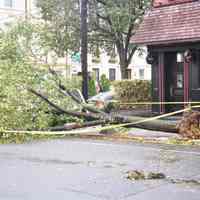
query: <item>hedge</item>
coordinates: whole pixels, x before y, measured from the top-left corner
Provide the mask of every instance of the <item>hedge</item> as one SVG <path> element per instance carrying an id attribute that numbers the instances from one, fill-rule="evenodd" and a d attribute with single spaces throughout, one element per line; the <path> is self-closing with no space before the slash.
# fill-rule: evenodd
<path id="1" fill-rule="evenodd" d="M 115 91 L 117 100 L 118 100 L 121 102 L 129 102 L 127 103 L 134 102 L 147 102 L 151 101 L 151 82 L 146 80 L 124 80 L 120 81 L 115 81 L 113 84 Z"/>

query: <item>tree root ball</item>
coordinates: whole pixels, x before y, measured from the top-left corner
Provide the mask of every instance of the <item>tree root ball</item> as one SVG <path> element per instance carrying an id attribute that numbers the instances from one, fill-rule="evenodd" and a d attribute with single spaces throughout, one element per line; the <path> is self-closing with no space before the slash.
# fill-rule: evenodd
<path id="1" fill-rule="evenodd" d="M 181 120 L 177 125 L 177 128 L 179 132 L 179 134 L 186 138 L 193 139 L 200 139 L 200 112 L 198 111 L 188 111 L 183 114 L 183 118 Z"/>

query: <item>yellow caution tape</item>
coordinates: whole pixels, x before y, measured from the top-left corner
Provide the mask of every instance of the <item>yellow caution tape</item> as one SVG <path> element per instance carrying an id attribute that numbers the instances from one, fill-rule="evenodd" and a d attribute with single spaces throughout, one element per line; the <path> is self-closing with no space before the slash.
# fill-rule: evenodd
<path id="1" fill-rule="evenodd" d="M 106 130 L 115 128 L 126 127 L 124 126 L 135 125 L 140 124 L 146 122 L 155 121 L 153 120 L 161 119 L 163 118 L 172 116 L 178 114 L 188 111 L 192 108 L 190 107 L 188 108 L 187 108 L 180 110 L 169 113 L 164 114 L 146 119 L 135 122 L 128 123 L 116 125 L 104 127 L 98 130 L 101 130 L 99 131 Z"/>
<path id="2" fill-rule="evenodd" d="M 100 128 L 95 129 L 92 131 L 100 131 L 112 129 L 117 128 L 125 127 L 125 126 L 141 124 L 141 123 L 153 121 L 158 119 L 162 119 L 163 118 L 168 117 L 185 112 L 191 110 L 191 108 L 200 108 L 200 105 L 195 105 L 197 106 L 191 106 L 187 107 L 187 108 L 172 112 L 164 114 L 146 119 L 134 122 L 122 124 L 117 125 L 113 125 Z M 19 131 L 13 130 L 11 131 L 0 129 L 0 133 L 5 133 L 12 134 L 10 133 L 17 134 L 25 134 L 38 135 L 42 134 L 43 135 L 61 135 L 74 134 L 87 133 L 88 131 L 89 130 L 77 131 L 57 131 L 59 132 L 53 131 L 55 132 L 49 131 Z"/>
<path id="3" fill-rule="evenodd" d="M 112 103 L 116 103 L 122 105 L 176 105 L 181 104 L 179 105 L 188 104 L 192 104 L 190 105 L 195 104 L 200 104 L 200 102 L 193 102 L 195 101 L 191 102 L 127 102 L 113 101 L 109 101 Z"/>
<path id="4" fill-rule="evenodd" d="M 55 132 L 51 131 L 24 131 L 12 130 L 10 131 L 1 129 L 0 132 L 1 133 L 5 133 L 12 134 L 10 133 L 17 134 L 25 134 L 38 135 L 42 134 L 43 135 L 64 135 L 70 132 L 68 131 L 61 131 L 63 132 L 59 131 L 60 132 L 53 131 Z"/>
<path id="5" fill-rule="evenodd" d="M 178 114 L 191 110 L 193 108 L 200 108 L 200 105 L 195 105 L 197 106 L 190 106 L 187 108 L 172 112 L 164 114 L 157 116 L 142 120 L 135 122 L 123 124 L 116 125 L 103 127 L 104 128 L 99 129 L 100 131 L 104 130 L 108 130 L 110 129 L 123 127 L 131 125 L 135 125 L 140 124 L 146 122 L 153 121 L 158 119 L 162 119 L 163 118 L 172 116 Z"/>

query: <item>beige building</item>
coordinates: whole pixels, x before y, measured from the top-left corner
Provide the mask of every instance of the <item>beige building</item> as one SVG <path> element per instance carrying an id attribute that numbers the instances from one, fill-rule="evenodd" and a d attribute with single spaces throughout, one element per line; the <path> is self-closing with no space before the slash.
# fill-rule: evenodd
<path id="1" fill-rule="evenodd" d="M 101 52 L 99 60 L 98 58 L 98 62 L 94 62 L 95 59 L 93 59 L 92 55 L 88 55 L 88 65 L 89 71 L 94 73 L 96 77 L 96 79 L 99 79 L 102 74 L 105 74 L 108 79 L 111 80 L 121 80 L 121 75 L 119 61 L 117 58 L 114 63 L 110 58 L 105 52 Z M 144 46 L 143 50 L 144 49 L 143 53 L 141 55 L 137 50 L 133 57 L 132 61 L 128 68 L 128 71 L 129 79 L 133 79 L 150 80 L 151 78 L 151 66 L 146 63 L 146 49 Z M 74 61 L 70 57 L 68 61 L 71 67 L 71 74 L 73 75 L 81 72 L 81 67 L 80 62 Z"/>
<path id="2" fill-rule="evenodd" d="M 34 0 L 0 0 L 0 23 L 1 27 L 5 25 L 14 19 L 19 18 L 24 18 L 29 16 L 33 13 L 35 12 Z"/>
<path id="3" fill-rule="evenodd" d="M 35 6 L 35 0 L 0 0 L 0 27 L 3 27 L 10 22 L 18 18 L 24 18 L 30 19 L 32 15 L 38 17 L 39 13 Z M 92 55 L 88 55 L 88 65 L 89 71 L 94 73 L 98 80 L 102 74 L 105 74 L 108 79 L 113 80 L 121 80 L 121 75 L 120 68 L 118 59 L 114 60 L 116 62 L 111 61 L 110 57 L 106 53 L 102 51 L 97 63 Z M 48 56 L 41 60 L 44 60 L 44 64 L 49 64 L 56 67 L 55 68 L 58 72 L 66 76 L 70 76 L 75 75 L 81 72 L 81 67 L 80 62 L 73 60 L 71 55 L 69 55 L 64 58 L 58 58 L 53 52 L 49 52 Z M 146 55 L 145 51 L 142 56 L 138 56 L 138 52 L 136 52 L 129 67 L 129 79 L 144 79 L 151 80 L 151 69 L 149 65 L 148 66 L 145 59 Z M 71 67 L 65 67 L 69 65 Z"/>

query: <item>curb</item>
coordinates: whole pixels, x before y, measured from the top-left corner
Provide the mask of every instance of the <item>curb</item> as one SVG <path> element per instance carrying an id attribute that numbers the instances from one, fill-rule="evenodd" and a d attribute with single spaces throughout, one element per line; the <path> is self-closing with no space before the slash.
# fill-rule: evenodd
<path id="1" fill-rule="evenodd" d="M 101 134 L 95 133 L 81 134 L 75 133 L 77 134 L 70 134 L 63 136 L 63 138 L 67 138 L 69 137 L 73 138 L 88 139 L 93 139 L 113 141 L 134 142 L 142 143 L 157 144 L 175 145 L 186 146 L 200 146 L 200 140 L 194 140 L 182 138 L 172 137 L 165 137 L 153 138 L 137 136 L 132 136 L 124 134 L 118 134 L 120 135 L 112 134 Z"/>
<path id="2" fill-rule="evenodd" d="M 59 133 L 60 134 L 54 134 L 50 135 L 46 134 L 39 134 L 39 137 L 37 137 L 37 134 L 33 134 L 31 139 L 30 140 L 26 140 L 26 139 L 21 141 L 17 139 L 16 138 L 16 142 L 14 139 L 10 142 L 6 142 L 6 138 L 2 138 L 2 142 L 0 142 L 0 144 L 15 143 L 22 143 L 30 141 L 38 141 L 44 139 L 50 140 L 57 139 L 74 138 L 100 140 L 114 141 L 131 142 L 143 143 L 154 144 L 176 145 L 185 146 L 200 146 L 200 140 L 195 140 L 187 139 L 175 136 L 167 137 L 151 137 L 145 136 L 131 135 L 127 133 L 122 133 L 104 134 L 96 132 L 83 132 L 77 133 L 79 132 L 73 133 L 69 133 L 63 132 L 63 134 Z M 15 138 L 17 135 L 19 134 L 15 134 Z"/>

